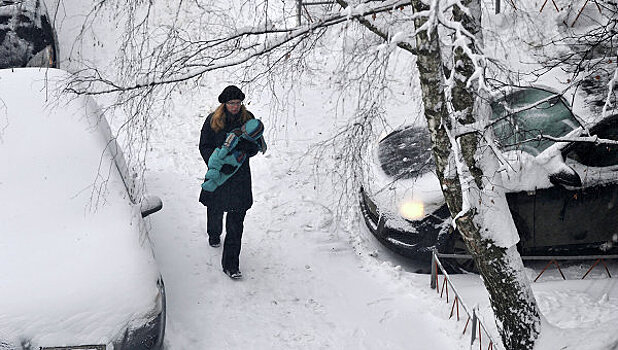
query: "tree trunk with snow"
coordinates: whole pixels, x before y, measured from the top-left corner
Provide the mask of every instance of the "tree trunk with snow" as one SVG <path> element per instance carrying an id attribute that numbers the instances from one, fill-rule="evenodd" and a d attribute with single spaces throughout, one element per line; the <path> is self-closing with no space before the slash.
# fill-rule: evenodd
<path id="1" fill-rule="evenodd" d="M 540 313 L 523 269 L 521 258 L 516 250 L 517 232 L 509 212 L 505 194 L 500 185 L 499 160 L 489 145 L 492 141 L 486 130 L 491 111 L 485 96 L 481 96 L 485 88 L 479 84 L 478 70 L 483 68 L 480 61 L 474 62 L 471 56 L 478 58 L 477 48 L 483 46 L 480 24 L 480 0 L 469 0 L 460 2 L 470 10 L 468 15 L 457 6 L 453 8 L 453 22 L 458 23 L 472 36 L 465 39 L 467 53 L 460 44 L 454 46 L 452 69 L 448 77 L 454 77 L 447 84 L 442 61 L 444 46 L 440 45 L 437 26 L 432 28 L 425 17 L 418 17 L 415 22 L 417 28 L 427 27 L 417 35 L 417 64 L 420 75 L 425 113 L 431 133 L 434 157 L 437 165 L 437 171 L 447 203 L 460 233 L 480 272 L 489 295 L 499 332 L 506 349 L 532 349 L 540 331 Z M 432 10 L 421 1 L 414 1 L 415 13 Z"/>
<path id="2" fill-rule="evenodd" d="M 424 113 L 430 132 L 433 153 L 437 171 L 449 209 L 455 213 L 461 211 L 461 189 L 456 171 L 447 172 L 447 169 L 455 170 L 448 165 L 451 148 L 451 144 L 446 131 L 446 126 L 449 122 L 444 95 L 444 70 L 442 66 L 442 59 L 438 36 L 437 27 L 418 32 L 416 39 L 417 66 L 423 95 Z M 420 1 L 413 1 L 414 13 L 419 13 L 430 10 L 429 6 Z M 417 29 L 429 24 L 426 17 L 419 17 L 414 20 Z M 428 31 L 431 30 L 431 36 Z"/>

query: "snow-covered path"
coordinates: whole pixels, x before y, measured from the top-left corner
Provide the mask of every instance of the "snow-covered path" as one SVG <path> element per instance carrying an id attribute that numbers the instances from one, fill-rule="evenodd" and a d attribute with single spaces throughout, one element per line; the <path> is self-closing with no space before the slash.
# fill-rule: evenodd
<path id="1" fill-rule="evenodd" d="M 255 202 L 246 219 L 240 268 L 245 276 L 244 281 L 232 281 L 222 273 L 220 265 L 221 248 L 209 248 L 205 235 L 205 208 L 197 202 L 200 182 L 197 178 L 204 167 L 197 148 L 202 118 L 188 107 L 186 115 L 179 114 L 158 125 L 152 144 L 153 152 L 147 177 L 149 192 L 163 197 L 164 209 L 151 218 L 151 234 L 157 259 L 166 282 L 168 307 L 167 349 L 409 349 L 412 343 L 416 349 L 462 349 L 466 342 L 454 324 L 446 319 L 444 308 L 428 285 L 428 276 L 403 273 L 395 266 L 367 256 L 362 250 L 350 243 L 354 234 L 338 228 L 330 209 L 326 208 L 323 189 L 316 190 L 309 171 L 299 171 L 291 159 L 299 159 L 309 143 L 297 140 L 312 138 L 306 132 L 324 124 L 314 119 L 298 118 L 312 124 L 305 127 L 297 125 L 297 139 L 270 138 L 268 154 L 252 158 L 253 185 Z M 256 113 L 263 118 L 268 118 L 266 113 Z"/>

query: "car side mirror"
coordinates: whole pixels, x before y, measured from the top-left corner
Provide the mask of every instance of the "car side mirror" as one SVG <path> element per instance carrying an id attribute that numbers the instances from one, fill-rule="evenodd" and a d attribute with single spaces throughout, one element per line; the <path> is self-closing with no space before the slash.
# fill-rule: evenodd
<path id="1" fill-rule="evenodd" d="M 148 196 L 144 197 L 140 203 L 140 209 L 142 218 L 144 218 L 151 214 L 156 212 L 162 209 L 163 205 L 161 198 L 157 196 Z"/>
<path id="2" fill-rule="evenodd" d="M 558 186 L 562 185 L 563 186 L 582 187 L 582 181 L 579 175 L 572 168 L 567 166 L 568 167 L 564 167 L 557 172 L 549 175 L 549 180 L 553 185 Z"/>

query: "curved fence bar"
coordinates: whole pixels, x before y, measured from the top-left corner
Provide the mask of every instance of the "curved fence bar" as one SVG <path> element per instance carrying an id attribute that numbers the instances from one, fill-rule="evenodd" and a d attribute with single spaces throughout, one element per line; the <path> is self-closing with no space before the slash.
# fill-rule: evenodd
<path id="1" fill-rule="evenodd" d="M 452 282 L 449 275 L 444 268 L 439 257 L 445 255 L 450 258 L 466 258 L 466 255 L 456 254 L 439 254 L 434 250 L 432 253 L 432 266 L 430 287 L 438 292 L 442 298 L 446 290 L 446 300 L 449 304 L 449 287 L 454 296 L 449 319 L 456 313 L 458 322 L 460 320 L 459 309 L 461 307 L 468 317 L 463 330 L 463 334 L 465 334 L 471 321 L 471 335 L 470 346 L 471 350 L 478 342 L 479 350 L 483 350 L 483 332 L 488 342 L 487 350 L 493 350 L 496 343 L 479 317 L 476 309 L 470 308 L 464 301 Z M 443 274 L 442 288 L 440 289 L 439 273 Z"/>

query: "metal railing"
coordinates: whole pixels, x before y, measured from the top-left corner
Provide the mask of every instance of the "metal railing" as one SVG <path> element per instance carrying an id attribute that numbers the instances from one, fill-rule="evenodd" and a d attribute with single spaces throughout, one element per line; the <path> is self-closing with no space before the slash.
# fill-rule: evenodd
<path id="1" fill-rule="evenodd" d="M 468 316 L 462 334 L 466 334 L 470 322 L 472 320 L 471 329 L 470 349 L 478 342 L 479 349 L 482 350 L 483 342 L 483 332 L 488 340 L 488 350 L 494 350 L 494 344 L 500 344 L 493 340 L 491 335 L 481 320 L 478 316 L 478 308 L 471 309 L 463 300 L 460 294 L 454 286 L 448 274 L 439 259 L 439 256 L 454 258 L 463 258 L 470 257 L 469 255 L 455 254 L 442 254 L 438 253 L 434 250 L 432 253 L 431 274 L 430 288 L 435 289 L 442 299 L 446 290 L 446 302 L 449 303 L 449 285 L 454 295 L 453 302 L 450 313 L 449 319 L 456 315 L 458 322 L 460 319 L 460 306 Z M 438 273 L 441 272 L 443 276 L 442 289 L 439 285 L 440 283 Z"/>
<path id="2" fill-rule="evenodd" d="M 590 0 L 585 0 L 576 17 L 572 23 L 571 22 L 571 27 L 573 27 L 588 4 Z M 560 12 L 562 9 L 558 7 L 558 6 L 555 1 L 556 0 L 551 0 L 552 3 L 556 11 L 556 12 Z M 602 9 L 597 0 L 593 0 L 600 14 L 601 12 L 602 14 Z M 540 9 L 540 12 L 542 12 L 549 0 L 545 0 L 542 5 Z M 564 21 L 562 22 L 566 25 L 568 24 Z"/>
<path id="3" fill-rule="evenodd" d="M 618 260 L 618 255 L 579 255 L 577 256 L 521 256 L 521 259 L 525 261 L 549 261 L 532 282 L 536 282 L 550 266 L 554 265 L 559 272 L 564 281 L 567 279 L 562 271 L 558 261 L 594 261 L 590 267 L 580 279 L 585 279 L 595 267 L 602 265 L 604 268 L 608 278 L 613 278 L 606 263 L 606 260 Z M 438 257 L 460 259 L 472 259 L 472 256 L 467 254 L 450 254 L 436 253 Z"/>
<path id="4" fill-rule="evenodd" d="M 459 312 L 460 307 L 465 311 L 468 317 L 463 332 L 465 334 L 470 321 L 472 321 L 471 339 L 470 346 L 472 348 L 478 338 L 479 348 L 482 350 L 483 343 L 482 334 L 485 333 L 489 342 L 487 349 L 494 349 L 494 344 L 500 344 L 493 340 L 491 335 L 478 317 L 478 308 L 471 309 L 466 304 L 452 282 L 450 277 L 443 266 L 440 257 L 444 258 L 463 259 L 472 259 L 472 255 L 462 254 L 446 254 L 438 253 L 434 250 L 432 253 L 431 274 L 430 287 L 438 292 L 441 298 L 446 294 L 446 300 L 449 304 L 449 287 L 454 295 L 454 296 L 449 318 L 452 318 L 456 311 L 457 321 L 461 320 Z M 618 255 L 583 255 L 579 256 L 521 256 L 522 260 L 535 261 L 549 261 L 534 280 L 535 283 L 551 265 L 555 265 L 563 279 L 567 280 L 560 267 L 558 261 L 578 261 L 593 260 L 594 262 L 581 279 L 585 279 L 596 266 L 603 265 L 608 278 L 613 278 L 605 261 L 613 259 L 618 259 Z M 443 275 L 442 287 L 440 289 L 440 283 L 439 272 Z"/>
<path id="5" fill-rule="evenodd" d="M 594 262 L 581 279 L 585 279 L 590 273 L 594 268 L 600 264 L 604 266 L 608 278 L 612 278 L 611 274 L 607 265 L 605 261 L 608 260 L 618 259 L 618 255 L 583 255 L 579 256 L 521 256 L 522 260 L 540 260 L 548 260 L 548 262 L 534 280 L 535 283 L 551 265 L 555 265 L 564 281 L 566 278 L 558 262 L 559 261 L 578 261 L 593 260 Z"/>

